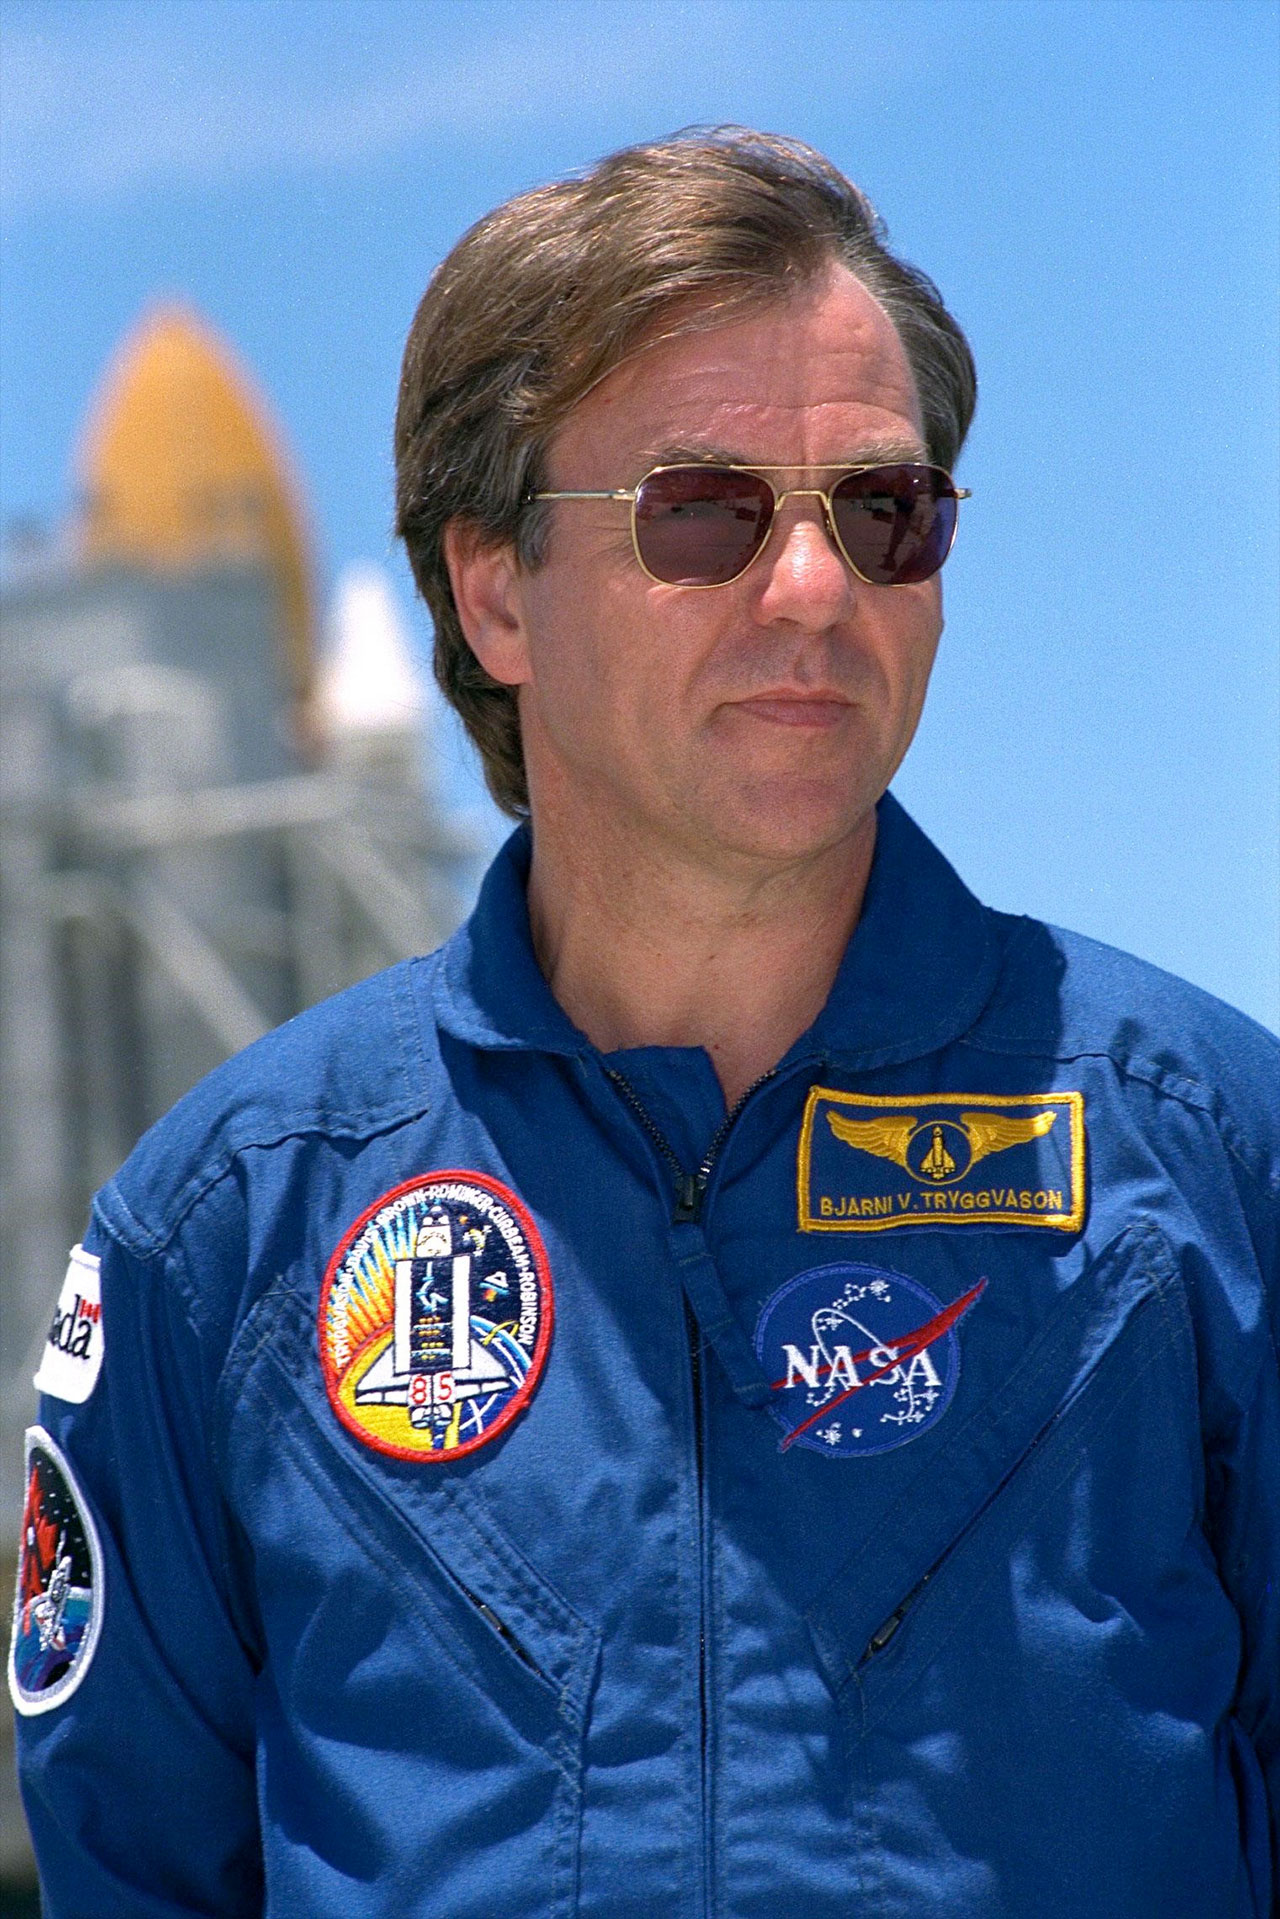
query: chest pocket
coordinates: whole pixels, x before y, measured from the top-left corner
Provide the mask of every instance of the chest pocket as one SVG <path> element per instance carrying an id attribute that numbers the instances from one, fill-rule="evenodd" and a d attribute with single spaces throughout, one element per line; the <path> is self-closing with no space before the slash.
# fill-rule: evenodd
<path id="1" fill-rule="evenodd" d="M 247 1541 L 251 1608 L 261 1626 L 266 1739 L 277 1741 L 264 1772 L 290 1781 L 289 1821 L 308 1849 L 340 1876 L 416 1881 L 431 1910 L 483 1919 L 496 1910 L 533 1916 L 576 1912 L 584 1725 L 600 1639 L 493 1525 L 463 1477 L 379 1459 L 338 1427 L 323 1396 L 314 1355 L 314 1303 L 282 1290 L 256 1308 L 222 1381 L 224 1478 Z M 289 1886 L 276 1891 L 286 1910 Z"/>
<path id="2" fill-rule="evenodd" d="M 1145 1221 L 1119 1234 L 1082 1272 L 998 1393 L 953 1434 L 945 1453 L 908 1489 L 890 1538 L 879 1532 L 849 1555 L 806 1614 L 820 1663 L 838 1701 L 848 1704 L 854 1695 L 863 1726 L 892 1711 L 897 1698 L 920 1678 L 954 1634 L 970 1629 L 994 1582 L 1016 1579 L 1016 1549 L 1039 1511 L 1052 1506 L 1086 1459 L 1092 1484 L 1089 1503 L 1106 1507 L 1107 1525 L 1149 1545 L 1162 1522 L 1177 1530 L 1199 1515 L 1203 1493 L 1192 1332 L 1172 1250 L 1159 1229 Z M 1093 1512 L 1077 1514 L 1079 1536 L 1060 1539 L 1063 1579 L 1088 1581 L 1086 1560 L 1097 1545 Z M 1158 1485 L 1143 1476 L 1158 1469 Z"/>
<path id="3" fill-rule="evenodd" d="M 1247 1769 L 1235 1768 L 1231 1711 L 1240 1668 L 1241 1628 L 1205 1535 L 1203 1458 L 1193 1337 L 1176 1259 L 1163 1235 L 1146 1223 L 1119 1235 L 1082 1274 L 990 1405 L 960 1429 L 908 1506 L 911 1518 L 889 1546 L 900 1597 L 888 1611 L 883 1590 L 868 1599 L 866 1554 L 854 1553 L 809 1614 L 814 1643 L 839 1707 L 873 1919 L 902 1919 L 915 1909 L 921 1853 L 933 1867 L 939 1909 L 961 1915 L 1033 1911 L 1050 1919 L 1125 1919 L 1133 1913 L 1252 1915 L 1241 1859 L 1249 1821 Z"/>

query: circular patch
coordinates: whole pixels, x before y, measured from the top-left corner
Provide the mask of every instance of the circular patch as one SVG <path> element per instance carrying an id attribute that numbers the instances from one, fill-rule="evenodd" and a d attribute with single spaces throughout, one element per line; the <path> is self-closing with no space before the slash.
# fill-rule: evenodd
<path id="1" fill-rule="evenodd" d="M 941 1185 L 952 1184 L 961 1179 L 969 1169 L 973 1155 L 969 1134 L 961 1125 L 948 1120 L 930 1119 L 914 1129 L 907 1142 L 905 1156 L 908 1168 L 915 1178 L 927 1183 Z"/>
<path id="2" fill-rule="evenodd" d="M 550 1266 L 538 1231 L 520 1200 L 502 1184 L 476 1171 L 445 1171 L 409 1181 L 380 1198 L 353 1224 L 332 1257 L 320 1295 L 319 1350 L 330 1402 L 342 1423 L 367 1444 L 394 1457 L 440 1462 L 467 1454 L 490 1442 L 513 1421 L 531 1397 L 546 1359 L 554 1320 Z"/>
<path id="3" fill-rule="evenodd" d="M 787 1282 L 763 1306 L 755 1333 L 755 1350 L 775 1391 L 770 1410 L 786 1432 L 782 1449 L 798 1444 L 831 1456 L 848 1457 L 882 1453 L 918 1437 L 941 1418 L 953 1396 L 960 1372 L 960 1346 L 954 1327 L 985 1290 L 985 1279 L 946 1308 L 921 1284 L 894 1271 L 857 1263 L 837 1263 L 806 1271 Z"/>
<path id="4" fill-rule="evenodd" d="M 27 1431 L 25 1454 L 26 1491 L 8 1671 L 10 1693 L 18 1713 L 31 1717 L 61 1705 L 80 1684 L 92 1659 L 101 1629 L 103 1594 L 102 1556 L 95 1526 L 66 1459 L 52 1438 L 39 1426 Z"/>

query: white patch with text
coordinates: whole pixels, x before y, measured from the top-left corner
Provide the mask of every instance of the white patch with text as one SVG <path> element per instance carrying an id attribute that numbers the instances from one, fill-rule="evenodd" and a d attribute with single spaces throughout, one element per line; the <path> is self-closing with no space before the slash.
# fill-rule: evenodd
<path id="1" fill-rule="evenodd" d="M 36 1390 L 77 1405 L 87 1400 L 95 1387 L 102 1364 L 104 1345 L 101 1306 L 99 1258 L 78 1245 L 73 1248 L 38 1371 L 33 1382 Z"/>

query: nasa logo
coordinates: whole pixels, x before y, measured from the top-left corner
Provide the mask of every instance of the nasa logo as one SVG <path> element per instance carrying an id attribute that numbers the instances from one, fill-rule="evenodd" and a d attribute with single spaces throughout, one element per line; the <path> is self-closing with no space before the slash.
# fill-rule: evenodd
<path id="1" fill-rule="evenodd" d="M 921 1284 L 893 1271 L 855 1263 L 838 1263 L 807 1271 L 789 1281 L 765 1303 L 757 1324 L 754 1347 L 776 1394 L 770 1409 L 784 1429 L 783 1451 L 797 1444 L 833 1457 L 867 1456 L 890 1450 L 920 1436 L 940 1420 L 954 1394 L 960 1372 L 960 1347 L 955 1327 L 985 1291 L 985 1278 L 946 1308 Z"/>
<path id="2" fill-rule="evenodd" d="M 36 1390 L 75 1404 L 84 1403 L 92 1393 L 101 1369 L 104 1350 L 100 1287 L 100 1260 L 78 1245 L 73 1248 L 40 1363 L 33 1382 Z"/>
<path id="3" fill-rule="evenodd" d="M 439 1463 L 461 1457 L 494 1440 L 528 1404 L 544 1367 L 553 1329 L 553 1291 L 547 1256 L 533 1219 L 513 1192 L 484 1174 L 448 1170 L 410 1181 L 381 1197 L 353 1225 L 333 1254 L 320 1295 L 319 1350 L 329 1399 L 340 1421 L 366 1444 L 393 1457 Z"/>
<path id="4" fill-rule="evenodd" d="M 96 1530 L 68 1463 L 51 1437 L 39 1426 L 26 1432 L 26 1492 L 8 1669 L 9 1690 L 17 1711 L 25 1716 L 39 1715 L 63 1703 L 80 1686 L 93 1657 L 101 1626 L 103 1599 L 102 1557 Z"/>

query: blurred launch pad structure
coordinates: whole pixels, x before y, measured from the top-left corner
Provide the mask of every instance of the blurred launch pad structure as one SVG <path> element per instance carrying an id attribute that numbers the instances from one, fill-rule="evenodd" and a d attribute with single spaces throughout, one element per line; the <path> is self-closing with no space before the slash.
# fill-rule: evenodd
<path id="1" fill-rule="evenodd" d="M 0 583 L 0 1543 L 7 1567 L 17 1553 L 23 1430 L 35 1413 L 32 1378 L 71 1247 L 83 1233 L 89 1199 L 147 1126 L 208 1069 L 296 1011 L 399 957 L 433 949 L 461 919 L 477 849 L 439 814 L 423 778 L 423 688 L 380 569 L 356 569 L 339 586 L 327 649 L 320 649 L 311 557 L 299 490 L 263 404 L 226 348 L 192 312 L 170 306 L 151 311 L 122 346 L 89 413 L 78 464 L 83 496 L 74 522 L 56 546 L 14 551 Z"/>

